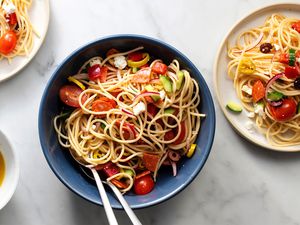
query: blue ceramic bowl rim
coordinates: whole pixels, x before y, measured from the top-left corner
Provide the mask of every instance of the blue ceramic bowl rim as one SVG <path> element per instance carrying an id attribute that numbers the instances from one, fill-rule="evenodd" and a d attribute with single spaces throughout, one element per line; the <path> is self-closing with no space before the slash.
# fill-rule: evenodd
<path id="1" fill-rule="evenodd" d="M 99 42 L 111 40 L 115 40 L 127 38 L 134 39 L 151 42 L 163 48 L 165 48 L 174 52 L 184 61 L 185 61 L 191 71 L 195 71 L 200 76 L 197 76 L 197 82 L 201 83 L 201 91 L 202 95 L 204 95 L 208 102 L 205 107 L 208 107 L 208 112 L 211 117 L 211 124 L 208 131 L 208 142 L 206 146 L 207 150 L 196 168 L 190 176 L 183 182 L 181 186 L 172 192 L 164 196 L 149 202 L 136 205 L 132 208 L 136 209 L 140 209 L 156 205 L 165 201 L 178 194 L 182 191 L 194 180 L 205 164 L 211 151 L 214 139 L 216 122 L 216 118 L 214 105 L 210 90 L 205 80 L 200 72 L 194 64 L 182 53 L 174 47 L 160 40 L 147 36 L 143 35 L 131 34 L 117 34 L 102 37 L 89 42 L 80 47 L 75 50 L 64 59 L 55 70 L 52 75 L 48 81 L 42 96 L 39 108 L 38 119 L 38 127 L 40 143 L 42 148 L 43 153 L 49 166 L 54 173 L 61 182 L 70 190 L 74 193 L 83 198 L 97 205 L 102 205 L 102 201 L 99 202 L 93 199 L 88 198 L 83 194 L 75 189 L 72 188 L 72 185 L 67 182 L 60 174 L 52 164 L 50 159 L 48 150 L 45 145 L 45 137 L 44 132 L 42 128 L 42 111 L 45 100 L 52 82 L 55 80 L 56 76 L 65 63 L 71 60 L 77 54 L 87 48 Z M 118 209 L 122 209 L 122 207 L 119 203 L 119 205 L 112 205 L 113 208 Z"/>

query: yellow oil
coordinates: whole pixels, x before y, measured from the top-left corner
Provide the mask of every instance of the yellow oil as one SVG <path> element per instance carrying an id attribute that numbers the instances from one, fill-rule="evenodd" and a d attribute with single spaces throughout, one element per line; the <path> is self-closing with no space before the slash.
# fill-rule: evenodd
<path id="1" fill-rule="evenodd" d="M 4 179 L 5 173 L 5 163 L 3 155 L 2 155 L 0 151 L 0 186 L 1 186 Z"/>

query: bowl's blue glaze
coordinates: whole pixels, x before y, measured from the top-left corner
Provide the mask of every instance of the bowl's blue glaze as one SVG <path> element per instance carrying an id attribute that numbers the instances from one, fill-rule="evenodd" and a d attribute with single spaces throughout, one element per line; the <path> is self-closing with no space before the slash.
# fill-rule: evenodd
<path id="1" fill-rule="evenodd" d="M 129 50 L 139 46 L 144 46 L 147 52 L 154 56 L 163 60 L 164 62 L 169 63 L 175 58 L 180 62 L 181 68 L 187 69 L 198 82 L 201 92 L 201 102 L 200 111 L 206 115 L 206 118 L 202 120 L 200 134 L 197 139 L 197 150 L 192 158 L 184 160 L 180 163 L 177 176 L 173 178 L 171 169 L 162 169 L 159 174 L 155 189 L 147 195 L 141 196 L 130 194 L 125 195 L 126 200 L 132 208 L 143 208 L 160 203 L 170 198 L 180 192 L 189 184 L 190 184 L 200 171 L 208 158 L 213 143 L 215 128 L 215 113 L 213 101 L 208 87 L 204 79 L 201 74 L 189 59 L 173 47 L 161 41 L 144 36 L 134 35 L 117 35 L 99 39 L 76 50 L 61 63 L 50 79 L 46 87 L 41 100 L 39 111 L 39 117 L 38 121 L 40 142 L 46 159 L 51 168 L 56 175 L 68 188 L 82 197 L 94 203 L 102 205 L 96 186 L 87 178 L 84 175 L 66 150 L 59 145 L 55 131 L 53 127 L 53 119 L 61 110 L 61 103 L 58 95 L 60 87 L 67 82 L 67 77 L 77 72 L 80 67 L 85 61 L 94 56 L 105 53 L 112 47 L 122 51 Z M 122 208 L 118 201 L 114 197 L 108 190 L 111 204 L 115 208 Z"/>

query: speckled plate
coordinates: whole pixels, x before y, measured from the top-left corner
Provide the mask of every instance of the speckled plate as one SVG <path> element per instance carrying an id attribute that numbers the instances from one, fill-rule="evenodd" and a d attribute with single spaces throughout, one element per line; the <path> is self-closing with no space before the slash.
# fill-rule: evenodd
<path id="1" fill-rule="evenodd" d="M 49 21 L 49 0 L 33 0 L 31 8 L 29 10 L 29 16 L 32 24 L 37 32 L 39 36 L 34 35 L 34 45 L 31 51 L 28 56 L 18 56 L 14 58 L 10 64 L 5 58 L 0 61 L 0 82 L 5 80 L 11 77 L 16 74 L 28 64 L 35 55 L 39 49 L 43 42 L 47 32 Z"/>
<path id="2" fill-rule="evenodd" d="M 300 145 L 295 146 L 281 147 L 271 145 L 266 139 L 266 137 L 257 130 L 251 131 L 247 130 L 245 124 L 252 119 L 247 117 L 247 111 L 245 110 L 240 114 L 235 114 L 228 111 L 225 106 L 231 100 L 238 102 L 240 102 L 233 87 L 233 81 L 227 76 L 227 65 L 229 61 L 227 57 L 227 47 L 226 49 L 227 41 L 232 47 L 232 44 L 235 40 L 238 34 L 250 28 L 262 25 L 267 17 L 273 13 L 280 13 L 286 16 L 292 16 L 300 19 L 300 4 L 290 3 L 282 3 L 266 6 L 254 11 L 236 23 L 226 36 L 221 44 L 221 45 L 217 54 L 214 66 L 214 88 L 216 92 L 218 101 L 223 112 L 227 119 L 236 130 L 245 138 L 258 145 L 272 150 L 290 152 L 300 151 Z"/>

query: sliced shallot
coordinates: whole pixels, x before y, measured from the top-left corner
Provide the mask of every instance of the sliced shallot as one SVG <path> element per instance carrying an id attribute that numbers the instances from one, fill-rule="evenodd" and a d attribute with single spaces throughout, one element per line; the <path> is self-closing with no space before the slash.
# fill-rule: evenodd
<path id="1" fill-rule="evenodd" d="M 128 110 L 124 109 L 122 109 L 122 113 L 123 112 L 130 116 L 135 117 L 136 117 L 133 113 Z"/>
<path id="2" fill-rule="evenodd" d="M 177 167 L 176 162 L 172 161 L 171 162 L 171 163 L 173 171 L 173 176 L 176 176 L 177 174 Z"/>
<path id="3" fill-rule="evenodd" d="M 280 74 L 277 74 L 270 79 L 267 83 L 265 91 L 265 98 L 270 105 L 275 106 L 280 106 L 282 104 L 282 100 L 276 101 L 272 101 L 269 99 L 268 98 L 268 91 L 273 83 L 278 79 L 282 77 L 285 74 L 281 73 L 278 73 Z"/>
<path id="4" fill-rule="evenodd" d="M 171 150 L 168 152 L 168 156 L 170 160 L 171 158 L 171 160 L 176 162 L 179 161 L 179 160 L 181 157 L 179 153 Z"/>
<path id="5" fill-rule="evenodd" d="M 262 41 L 264 33 L 262 32 L 261 32 L 258 38 L 249 46 L 244 50 L 245 52 L 249 51 L 254 48 Z M 232 52 L 236 53 L 240 53 L 244 51 L 242 50 L 237 50 Z"/>

